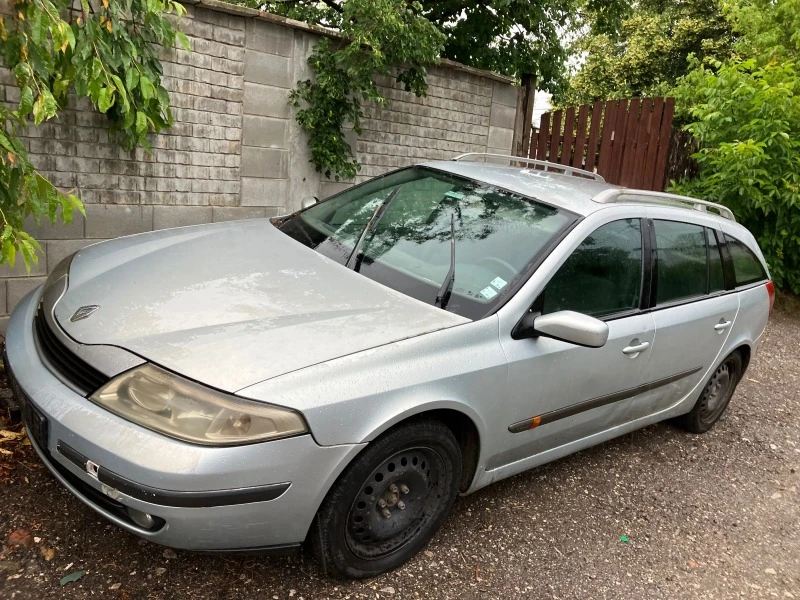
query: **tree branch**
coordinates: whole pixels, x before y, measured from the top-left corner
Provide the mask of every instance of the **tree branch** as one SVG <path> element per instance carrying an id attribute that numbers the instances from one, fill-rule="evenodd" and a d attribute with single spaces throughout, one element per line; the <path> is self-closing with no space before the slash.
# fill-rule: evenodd
<path id="1" fill-rule="evenodd" d="M 342 7 L 331 0 L 322 0 L 324 4 L 325 4 L 332 9 L 340 13 L 344 13 Z"/>

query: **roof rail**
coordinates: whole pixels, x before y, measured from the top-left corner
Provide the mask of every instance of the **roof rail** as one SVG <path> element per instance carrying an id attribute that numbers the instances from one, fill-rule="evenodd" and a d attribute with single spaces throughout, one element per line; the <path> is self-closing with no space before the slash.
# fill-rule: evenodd
<path id="1" fill-rule="evenodd" d="M 690 197 L 662 192 L 623 188 L 612 188 L 601 191 L 591 199 L 599 203 L 613 203 L 621 201 L 639 202 L 655 204 L 661 204 L 691 208 L 703 212 L 708 212 L 709 207 L 715 210 L 724 218 L 736 222 L 735 216 L 731 210 L 723 205 Z"/>
<path id="2" fill-rule="evenodd" d="M 484 157 L 484 163 L 486 158 L 498 158 L 507 159 L 513 162 L 524 163 L 528 165 L 540 166 L 550 170 L 562 171 L 567 174 L 593 179 L 601 182 L 605 181 L 603 177 L 596 173 L 590 171 L 553 162 L 516 156 L 490 153 L 484 153 L 470 152 L 454 157 L 452 161 L 460 161 L 467 158 L 471 158 Z"/>

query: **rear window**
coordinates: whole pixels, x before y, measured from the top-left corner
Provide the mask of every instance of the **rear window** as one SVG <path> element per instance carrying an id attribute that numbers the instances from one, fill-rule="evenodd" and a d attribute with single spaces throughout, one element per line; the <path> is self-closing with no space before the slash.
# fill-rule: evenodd
<path id="1" fill-rule="evenodd" d="M 765 269 L 756 255 L 745 244 L 734 238 L 726 234 L 725 237 L 734 267 L 736 286 L 742 286 L 768 279 Z"/>

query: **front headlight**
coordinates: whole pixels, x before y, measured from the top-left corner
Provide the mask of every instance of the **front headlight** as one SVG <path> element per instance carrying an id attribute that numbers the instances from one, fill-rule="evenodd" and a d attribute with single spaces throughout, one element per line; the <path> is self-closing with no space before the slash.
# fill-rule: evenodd
<path id="1" fill-rule="evenodd" d="M 184 441 L 207 445 L 234 445 L 281 438 L 308 432 L 303 418 L 295 411 L 233 396 L 213 390 L 148 363 L 119 375 L 88 398 L 112 412 L 139 425 Z"/>

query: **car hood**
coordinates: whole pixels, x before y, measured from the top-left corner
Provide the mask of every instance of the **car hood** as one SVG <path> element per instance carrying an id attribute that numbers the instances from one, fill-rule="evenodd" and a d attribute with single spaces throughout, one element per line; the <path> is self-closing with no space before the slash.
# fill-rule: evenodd
<path id="1" fill-rule="evenodd" d="M 254 383 L 311 365 L 400 340 L 467 322 L 464 318 L 420 302 L 347 269 L 283 234 L 266 219 L 181 228 L 132 236 L 91 246 L 77 253 L 71 264 L 68 289 L 55 308 L 56 321 L 79 343 L 116 345 L 179 374 L 232 393 Z M 87 318 L 74 321 L 69 320 L 80 307 L 98 304 L 99 308 Z"/>

